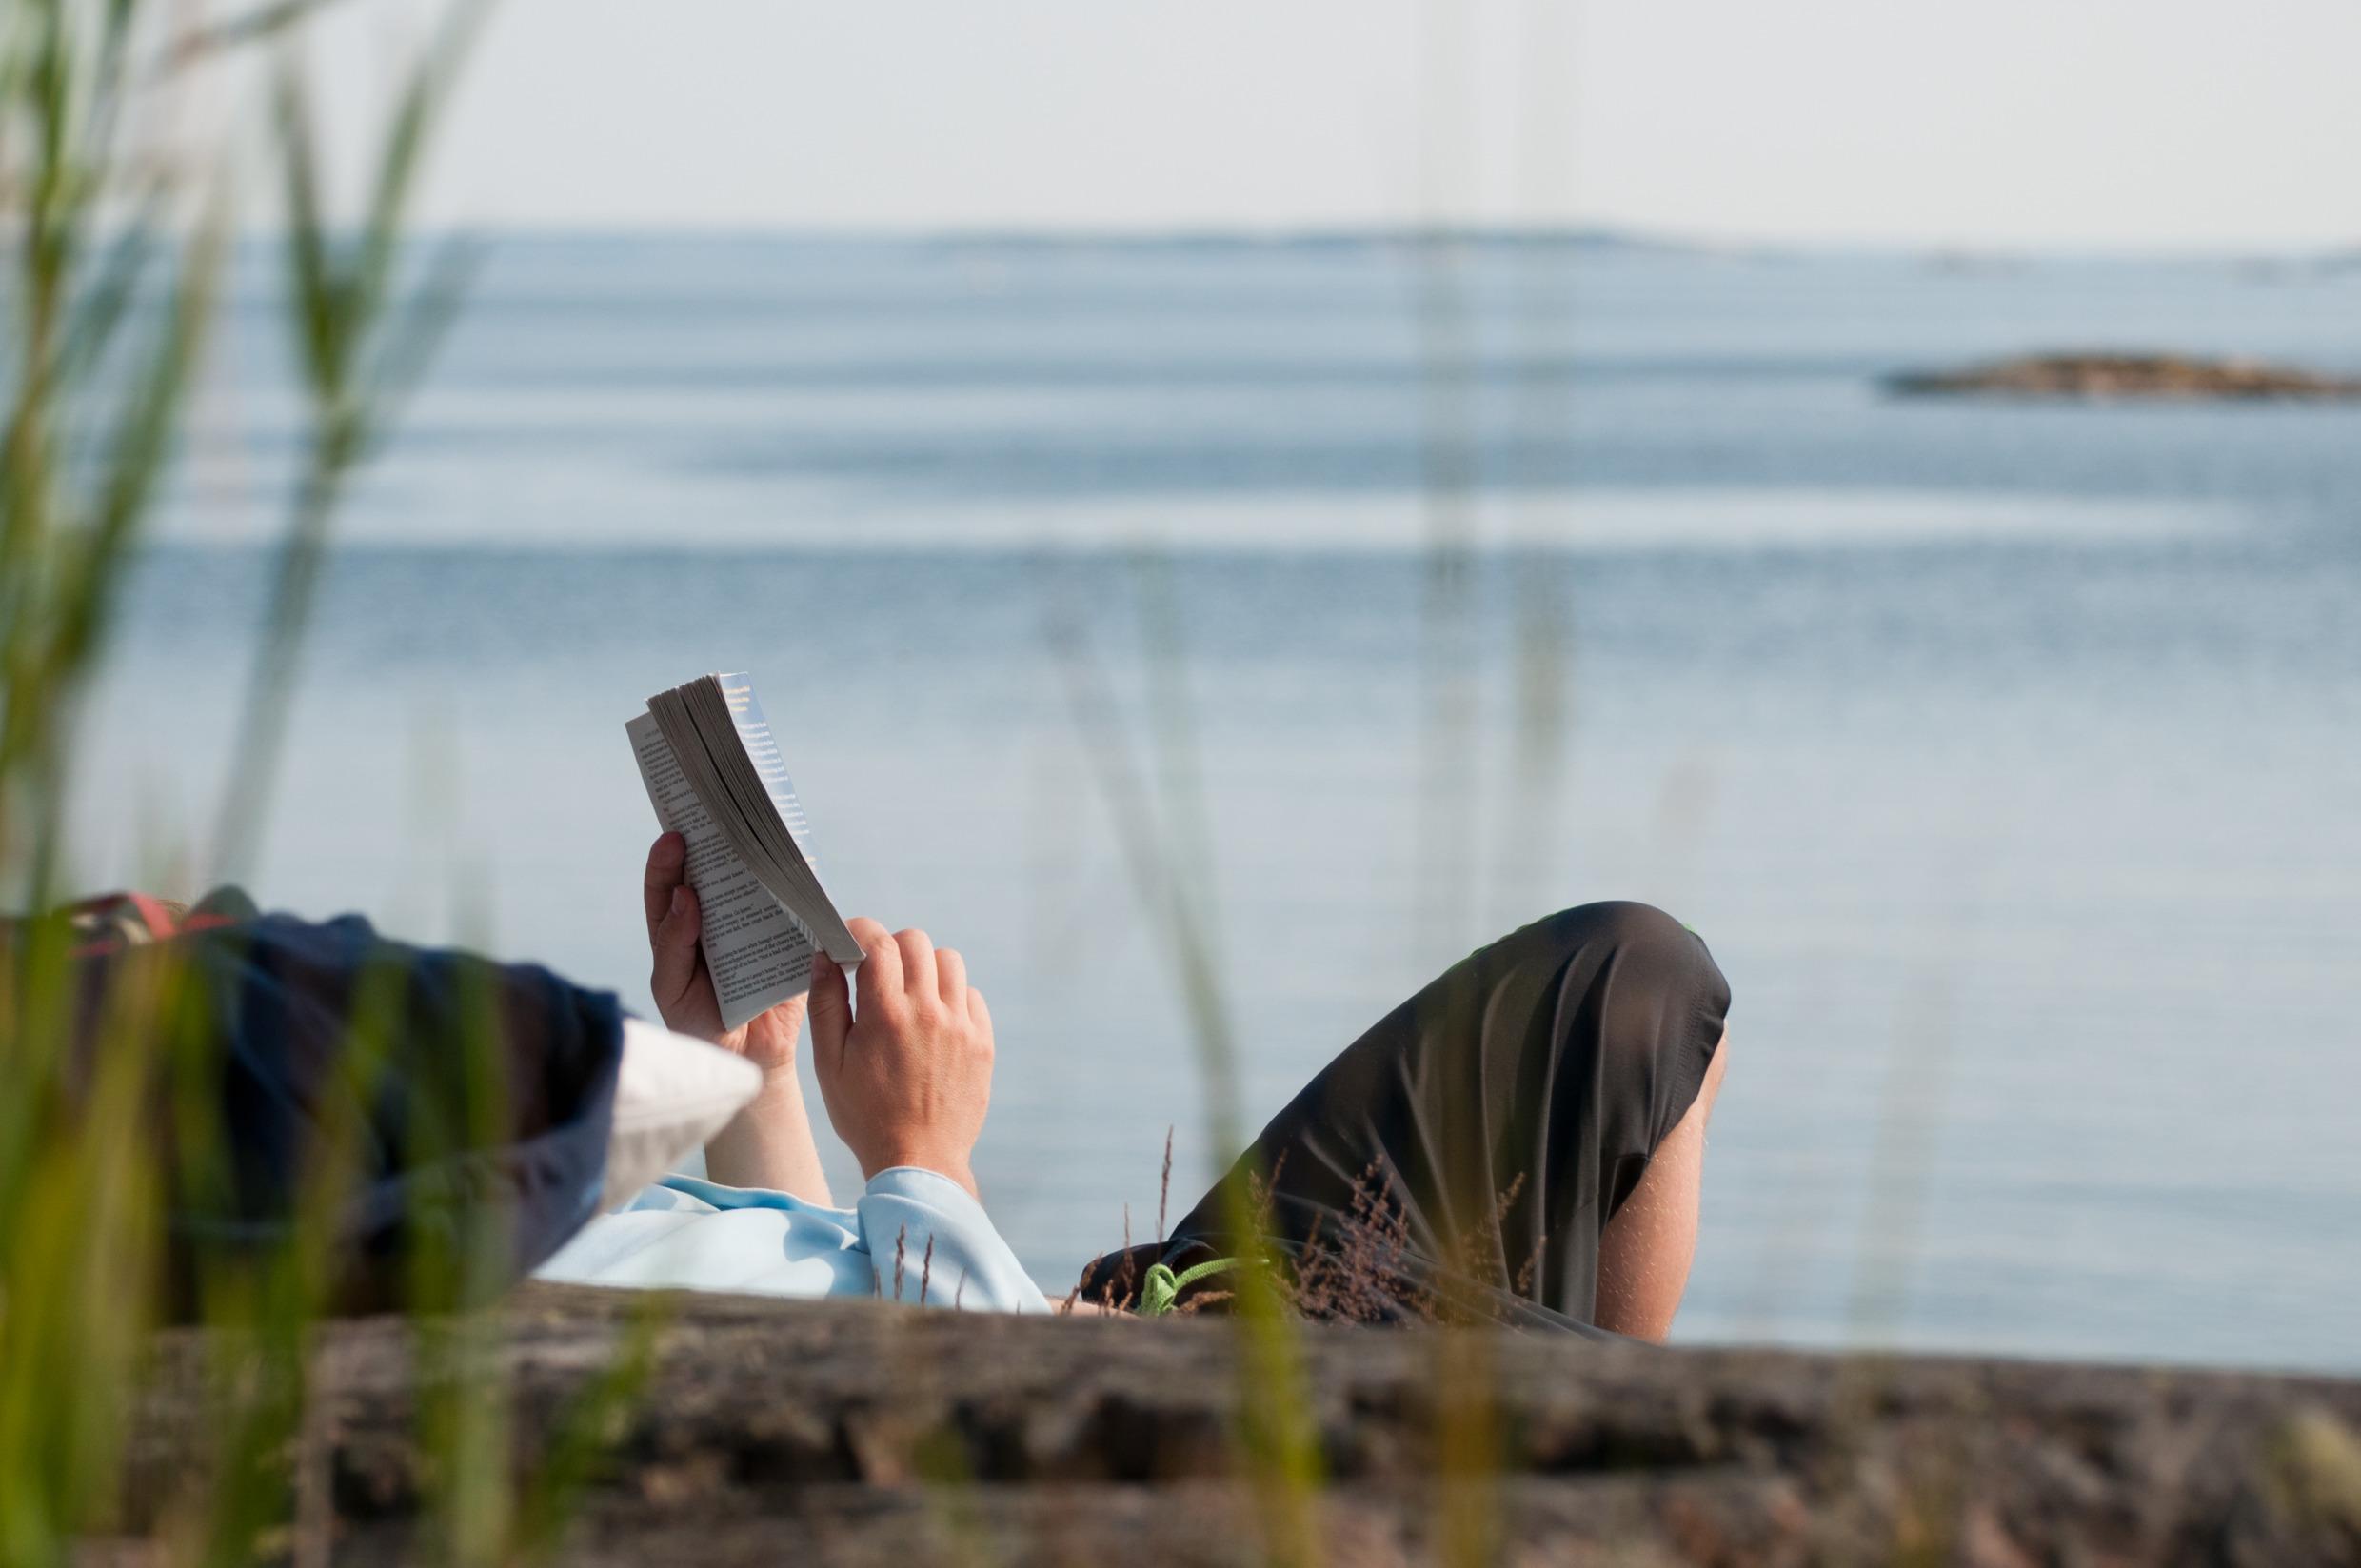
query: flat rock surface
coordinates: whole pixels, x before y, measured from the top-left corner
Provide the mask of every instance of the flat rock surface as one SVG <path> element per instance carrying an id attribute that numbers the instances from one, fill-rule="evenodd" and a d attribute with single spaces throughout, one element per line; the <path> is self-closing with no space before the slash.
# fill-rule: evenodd
<path id="1" fill-rule="evenodd" d="M 2209 359 L 2159 354 L 2075 353 L 2024 356 L 1947 371 L 1915 372 L 1890 378 L 1889 388 L 1905 394 L 1983 394 L 2035 398 L 2124 399 L 2341 399 L 2361 397 L 2361 380 L 2332 377 L 2303 368 L 2243 359 Z"/>
<path id="2" fill-rule="evenodd" d="M 1272 1484 L 1240 1444 L 1241 1419 L 1284 1379 L 1241 1378 L 1240 1332 L 1226 1320 L 1047 1320 L 927 1312 L 882 1303 L 698 1297 L 672 1304 L 650 1373 L 567 1534 L 560 1560 L 588 1564 L 1248 1563 L 1274 1560 L 1269 1542 L 1302 1538 L 1334 1564 L 1458 1561 L 1769 1564 L 2361 1563 L 2361 1382 L 2254 1374 L 1738 1350 L 1666 1350 L 1483 1330 L 1300 1329 L 1299 1391 L 1280 1399 L 1316 1430 L 1326 1484 L 1307 1500 Z M 417 1380 L 410 1331 L 395 1320 L 360 1320 L 330 1331 L 318 1368 L 326 1394 L 308 1459 L 340 1562 L 393 1562 L 408 1553 L 430 1472 L 414 1440 Z M 623 1340 L 634 1299 L 619 1293 L 534 1285 L 516 1295 L 473 1381 L 511 1389 L 518 1447 L 529 1471 L 582 1389 Z M 203 1343 L 169 1335 L 134 1440 L 123 1539 L 92 1546 L 91 1560 L 135 1560 L 206 1456 L 219 1417 L 205 1396 Z"/>

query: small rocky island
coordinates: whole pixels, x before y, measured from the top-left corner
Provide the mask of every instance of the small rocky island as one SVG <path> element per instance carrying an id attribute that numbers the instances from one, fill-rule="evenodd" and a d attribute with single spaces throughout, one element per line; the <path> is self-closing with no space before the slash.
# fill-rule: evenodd
<path id="1" fill-rule="evenodd" d="M 2063 353 L 2014 357 L 1955 370 L 1904 373 L 1887 379 L 1888 389 L 1906 395 L 1942 394 L 2093 400 L 2321 400 L 2361 398 L 2361 379 L 2338 378 L 2301 368 L 2241 358 L 2211 359 L 2160 354 Z"/>

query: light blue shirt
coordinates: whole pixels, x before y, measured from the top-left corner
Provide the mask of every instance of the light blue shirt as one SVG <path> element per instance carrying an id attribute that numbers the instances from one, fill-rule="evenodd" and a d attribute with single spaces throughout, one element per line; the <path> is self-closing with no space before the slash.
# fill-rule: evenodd
<path id="1" fill-rule="evenodd" d="M 954 1181 L 933 1171 L 904 1165 L 878 1172 L 851 1210 L 823 1207 L 777 1190 L 733 1187 L 682 1175 L 665 1176 L 622 1209 L 594 1219 L 535 1273 L 545 1280 L 608 1286 L 663 1287 L 801 1297 L 878 1295 L 917 1304 L 987 1311 L 1043 1313 L 1049 1305 L 974 1198 Z"/>

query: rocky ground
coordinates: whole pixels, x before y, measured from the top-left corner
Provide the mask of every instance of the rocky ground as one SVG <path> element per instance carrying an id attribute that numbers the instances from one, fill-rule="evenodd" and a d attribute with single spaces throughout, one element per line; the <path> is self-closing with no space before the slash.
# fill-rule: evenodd
<path id="1" fill-rule="evenodd" d="M 1489 1331 L 1400 1331 L 1335 1327 L 1303 1332 L 1304 1413 L 1318 1430 L 1329 1485 L 1307 1518 L 1327 1563 L 1902 1564 L 2361 1564 L 2361 1382 L 2212 1372 L 1611 1345 Z M 1237 1440 L 1242 1402 L 1237 1330 L 1224 1320 L 1022 1320 L 856 1302 L 791 1302 L 707 1297 L 681 1303 L 664 1330 L 653 1376 L 566 1537 L 560 1560 L 587 1564 L 1248 1563 L 1261 1561 L 1277 1495 L 1250 1484 Z M 339 1562 L 390 1562 L 409 1544 L 426 1474 L 411 1433 L 416 1383 L 407 1330 L 394 1320 L 359 1320 L 333 1332 L 321 1369 L 332 1392 L 309 1468 Z M 535 1285 L 515 1299 L 500 1356 L 528 1453 L 620 1340 L 628 1297 Z M 202 1344 L 171 1336 L 135 1441 L 124 1539 L 92 1545 L 91 1561 L 136 1560 L 169 1519 L 176 1480 L 201 1469 L 216 1421 L 201 1392 Z"/>
<path id="2" fill-rule="evenodd" d="M 2153 354 L 2088 353 L 2025 356 L 1951 371 L 1911 373 L 1891 378 L 1890 389 L 1906 394 L 1984 394 L 2025 397 L 2093 399 L 2337 399 L 2361 397 L 2361 380 L 2335 378 L 2300 368 L 2240 359 L 2207 359 Z"/>

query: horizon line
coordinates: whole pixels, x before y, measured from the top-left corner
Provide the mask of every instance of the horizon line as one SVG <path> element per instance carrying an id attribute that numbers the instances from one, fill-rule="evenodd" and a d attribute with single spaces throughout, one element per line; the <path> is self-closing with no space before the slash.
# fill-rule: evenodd
<path id="1" fill-rule="evenodd" d="M 443 220 L 417 224 L 413 236 L 468 236 L 531 241 L 777 241 L 998 247 L 1270 248 L 1446 243 L 1581 247 L 1735 258 L 1766 258 L 1843 255 L 1993 262 L 2053 260 L 2331 261 L 2361 258 L 2361 235 L 2348 241 L 2056 240 L 2048 242 L 1877 236 L 1764 237 L 1610 224 L 1433 223 L 1178 224 L 1164 228 L 1033 224 L 923 225 L 802 223 L 564 223 Z M 279 227 L 259 224 L 241 230 L 245 240 L 279 236 Z"/>

